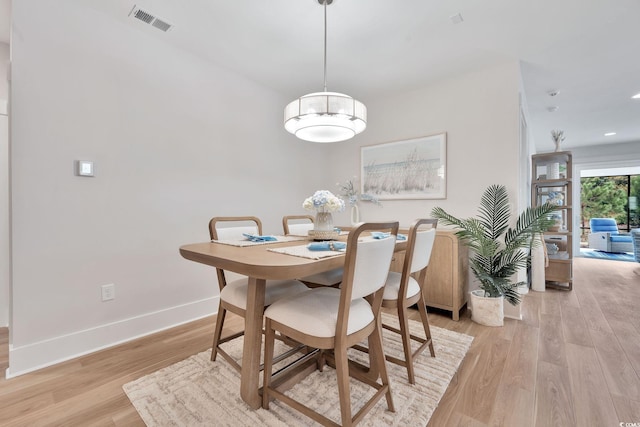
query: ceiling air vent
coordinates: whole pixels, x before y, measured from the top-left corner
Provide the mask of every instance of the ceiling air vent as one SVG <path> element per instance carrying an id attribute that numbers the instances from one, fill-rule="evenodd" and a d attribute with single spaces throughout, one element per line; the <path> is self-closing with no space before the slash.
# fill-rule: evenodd
<path id="1" fill-rule="evenodd" d="M 164 20 L 157 17 L 151 13 L 134 6 L 132 10 L 129 15 L 143 22 L 161 30 L 165 32 L 169 31 L 173 26 L 173 25 L 169 23 Z"/>

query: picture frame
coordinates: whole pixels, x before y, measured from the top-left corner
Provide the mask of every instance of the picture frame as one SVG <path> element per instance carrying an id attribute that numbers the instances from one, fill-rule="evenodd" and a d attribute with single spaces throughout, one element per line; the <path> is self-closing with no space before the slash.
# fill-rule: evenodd
<path id="1" fill-rule="evenodd" d="M 361 194 L 369 194 L 380 200 L 422 199 L 446 199 L 446 133 L 368 146 L 361 147 Z"/>

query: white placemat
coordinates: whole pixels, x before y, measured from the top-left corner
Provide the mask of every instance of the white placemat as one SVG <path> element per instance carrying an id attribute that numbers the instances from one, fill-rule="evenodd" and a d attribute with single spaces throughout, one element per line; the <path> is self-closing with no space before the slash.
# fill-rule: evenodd
<path id="1" fill-rule="evenodd" d="M 291 233 L 287 236 L 295 236 L 300 237 L 309 238 L 309 235 L 307 234 L 295 233 Z M 348 235 L 349 233 L 349 231 L 342 231 L 342 229 L 339 233 L 340 236 Z"/>
<path id="2" fill-rule="evenodd" d="M 241 247 L 259 245 L 271 244 L 283 242 L 296 241 L 307 240 L 306 238 L 299 236 L 273 236 L 278 240 L 274 241 L 266 241 L 256 242 L 248 240 L 212 240 L 212 242 L 217 243 Z"/>
<path id="3" fill-rule="evenodd" d="M 318 259 L 335 256 L 343 255 L 346 253 L 343 251 L 333 251 L 329 250 L 325 251 L 312 251 L 307 248 L 307 245 L 303 245 L 299 246 L 293 246 L 281 248 L 270 248 L 267 250 L 274 252 L 290 255 L 306 258 L 313 259 Z"/>

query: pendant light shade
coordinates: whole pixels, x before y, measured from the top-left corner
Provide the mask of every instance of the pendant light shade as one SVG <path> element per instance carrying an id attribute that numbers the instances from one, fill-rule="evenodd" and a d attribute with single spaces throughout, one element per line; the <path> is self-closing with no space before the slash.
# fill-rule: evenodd
<path id="1" fill-rule="evenodd" d="M 304 140 L 320 143 L 327 143 L 347 140 L 362 132 L 366 127 L 366 107 L 360 102 L 344 94 L 332 92 L 317 92 L 305 95 L 287 105 L 285 112 L 284 125 L 286 130 Z"/>
<path id="2" fill-rule="evenodd" d="M 345 94 L 327 91 L 326 78 L 326 61 L 327 29 L 326 8 L 327 4 L 331 4 L 333 0 L 317 0 L 324 8 L 324 91 L 307 94 L 295 100 L 287 105 L 284 111 L 284 126 L 286 130 L 302 140 L 320 143 L 327 143 L 343 141 L 351 138 L 365 130 L 367 118 L 367 111 L 364 104 Z"/>

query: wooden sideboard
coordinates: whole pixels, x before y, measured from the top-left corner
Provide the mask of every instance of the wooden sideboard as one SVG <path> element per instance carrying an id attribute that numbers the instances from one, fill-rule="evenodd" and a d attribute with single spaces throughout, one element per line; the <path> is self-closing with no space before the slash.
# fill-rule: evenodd
<path id="1" fill-rule="evenodd" d="M 459 320 L 460 309 L 464 307 L 467 302 L 468 294 L 468 263 L 469 259 L 467 246 L 461 244 L 453 231 L 449 230 L 437 230 L 436 237 L 426 276 L 425 293 L 427 306 L 445 310 L 451 311 L 453 320 Z M 391 271 L 402 271 L 404 259 L 404 252 L 397 252 L 392 262 Z"/>

